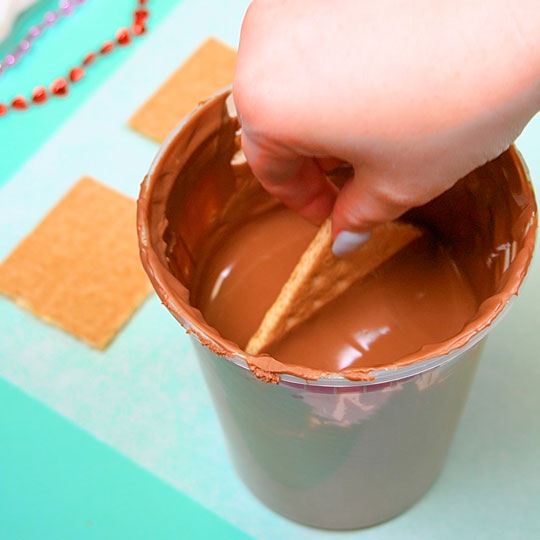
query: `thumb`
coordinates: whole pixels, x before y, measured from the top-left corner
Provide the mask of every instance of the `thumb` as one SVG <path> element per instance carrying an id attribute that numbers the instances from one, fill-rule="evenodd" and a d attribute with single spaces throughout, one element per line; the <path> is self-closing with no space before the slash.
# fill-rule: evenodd
<path id="1" fill-rule="evenodd" d="M 314 224 L 320 224 L 331 213 L 337 193 L 337 187 L 329 181 L 315 159 L 299 155 L 294 150 L 263 137 L 256 137 L 243 130 L 242 135 L 242 148 L 249 164 L 254 174 L 266 190 L 280 200 L 286 205 Z"/>
<path id="2" fill-rule="evenodd" d="M 396 219 L 413 206 L 408 201 L 407 197 L 401 197 L 398 188 L 398 182 L 384 179 L 360 178 L 355 171 L 355 176 L 349 180 L 338 194 L 332 214 L 332 235 L 334 239 L 332 250 L 336 256 L 342 256 L 353 251 L 369 239 L 371 230 L 377 225 Z"/>

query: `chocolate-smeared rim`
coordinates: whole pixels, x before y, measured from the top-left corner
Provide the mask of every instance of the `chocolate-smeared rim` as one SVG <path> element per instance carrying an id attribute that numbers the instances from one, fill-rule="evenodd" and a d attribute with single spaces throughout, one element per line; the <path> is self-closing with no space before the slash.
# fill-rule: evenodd
<path id="1" fill-rule="evenodd" d="M 283 363 L 267 355 L 250 356 L 237 345 L 221 336 L 218 331 L 207 324 L 199 310 L 189 304 L 189 290 L 173 275 L 163 254 L 156 246 L 164 243 L 162 235 L 152 235 L 150 224 L 152 209 L 163 203 L 164 193 L 156 193 L 156 183 L 174 171 L 161 171 L 161 165 L 168 153 L 179 142 L 181 133 L 211 108 L 226 109 L 225 102 L 231 91 L 229 87 L 202 103 L 180 123 L 161 146 L 142 185 L 138 202 L 137 225 L 142 263 L 156 291 L 163 303 L 187 331 L 197 336 L 202 345 L 244 369 L 250 369 L 261 379 L 274 382 L 282 381 L 297 384 L 311 384 L 336 387 L 386 383 L 416 375 L 452 361 L 481 341 L 496 323 L 500 321 L 520 288 L 531 261 L 536 235 L 537 216 L 527 168 L 519 153 L 513 146 L 508 151 L 521 182 L 526 184 L 533 207 L 521 248 L 512 261 L 515 270 L 504 286 L 502 290 L 482 302 L 474 319 L 457 335 L 440 343 L 427 345 L 391 364 L 372 368 L 357 368 L 334 373 Z"/>

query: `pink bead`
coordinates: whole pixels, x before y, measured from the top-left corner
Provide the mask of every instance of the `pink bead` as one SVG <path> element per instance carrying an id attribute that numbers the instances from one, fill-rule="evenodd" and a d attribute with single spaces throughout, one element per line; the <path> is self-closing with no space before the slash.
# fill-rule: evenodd
<path id="1" fill-rule="evenodd" d="M 27 37 L 28 40 L 32 40 L 36 38 L 41 34 L 41 28 L 40 30 L 39 26 L 32 26 L 29 31 Z"/>
<path id="2" fill-rule="evenodd" d="M 17 59 L 14 54 L 8 54 L 5 59 L 5 63 L 9 66 L 11 66 L 15 64 Z"/>
<path id="3" fill-rule="evenodd" d="M 49 24 L 53 24 L 57 19 L 57 17 L 56 13 L 50 11 L 45 14 L 44 19 L 45 23 Z"/>
<path id="4" fill-rule="evenodd" d="M 68 0 L 62 0 L 59 4 L 60 9 L 63 13 L 65 15 L 70 15 L 73 11 L 73 7 L 72 3 Z"/>
<path id="5" fill-rule="evenodd" d="M 25 39 L 21 41 L 20 46 L 19 46 L 21 50 L 26 52 L 30 47 L 30 42 L 27 40 Z"/>

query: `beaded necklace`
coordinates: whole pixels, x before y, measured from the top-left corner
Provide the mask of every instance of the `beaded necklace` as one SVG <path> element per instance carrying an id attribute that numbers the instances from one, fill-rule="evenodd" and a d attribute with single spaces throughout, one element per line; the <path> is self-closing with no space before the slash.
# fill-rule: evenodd
<path id="1" fill-rule="evenodd" d="M 71 86 L 81 80 L 86 75 L 86 70 L 100 58 L 111 53 L 115 48 L 129 45 L 133 39 L 145 33 L 147 20 L 151 14 L 147 6 L 149 0 L 136 0 L 136 7 L 133 13 L 131 27 L 120 27 L 116 32 L 114 39 L 105 41 L 100 48 L 87 53 L 79 64 L 71 68 L 66 75 L 56 78 L 47 89 L 45 86 L 36 86 L 28 98 L 20 94 L 15 96 L 9 103 L 0 103 L 0 117 L 11 111 L 21 111 L 29 109 L 33 105 L 42 105 L 51 97 L 63 97 L 68 95 Z M 70 15 L 80 5 L 86 0 L 61 0 L 58 10 L 48 12 L 45 16 L 43 22 L 31 28 L 15 50 L 8 54 L 0 66 L 0 74 L 16 64 L 27 51 L 38 36 L 46 29 L 51 27 L 62 17 Z"/>

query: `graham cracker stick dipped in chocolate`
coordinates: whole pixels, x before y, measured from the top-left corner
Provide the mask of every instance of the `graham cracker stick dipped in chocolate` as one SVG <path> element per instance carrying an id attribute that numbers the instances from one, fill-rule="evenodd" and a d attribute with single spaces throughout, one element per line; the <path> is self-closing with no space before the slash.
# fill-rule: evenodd
<path id="1" fill-rule="evenodd" d="M 337 257 L 332 253 L 331 220 L 329 217 L 320 228 L 317 234 L 303 254 L 277 298 L 265 315 L 258 329 L 250 339 L 246 348 L 247 354 L 256 355 L 262 353 L 270 345 L 283 337 L 294 327 L 308 319 L 317 311 L 341 294 L 355 282 L 369 274 L 384 262 L 422 234 L 421 230 L 413 225 L 397 221 L 383 224 L 373 229 L 370 239 L 354 252 L 342 258 Z"/>

